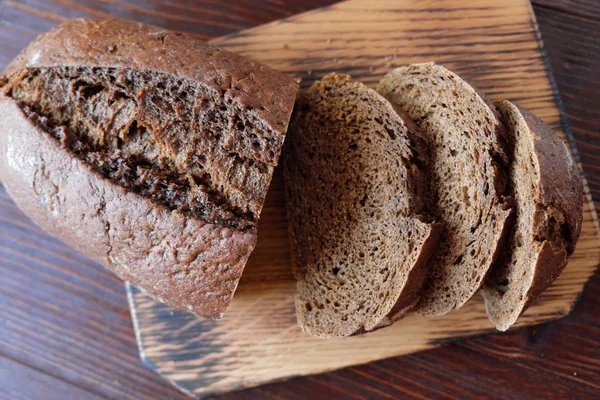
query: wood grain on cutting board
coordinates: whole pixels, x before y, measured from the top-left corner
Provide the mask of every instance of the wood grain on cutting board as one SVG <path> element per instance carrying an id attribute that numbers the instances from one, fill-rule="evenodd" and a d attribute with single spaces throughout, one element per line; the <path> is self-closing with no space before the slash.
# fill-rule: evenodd
<path id="1" fill-rule="evenodd" d="M 493 99 L 508 98 L 530 109 L 568 140 L 562 128 L 561 118 L 529 2 L 521 0 L 504 1 L 356 1 L 342 3 L 239 33 L 213 42 L 218 45 L 245 55 L 302 79 L 302 87 L 332 71 L 344 72 L 372 86 L 393 67 L 414 62 L 435 61 L 457 72 Z M 131 290 L 131 300 L 138 339 L 144 359 L 158 371 L 188 393 L 198 396 L 252 386 L 293 376 L 316 373 L 429 348 L 448 340 L 484 333 L 492 329 L 478 296 L 461 309 L 442 317 L 423 319 L 411 316 L 392 326 L 362 337 L 324 341 L 305 336 L 296 325 L 293 300 L 295 284 L 291 273 L 281 173 L 277 170 L 259 224 L 259 242 L 247 266 L 237 292 L 225 317 L 219 321 L 203 320 L 185 312 L 173 310 Z M 570 263 L 556 282 L 522 317 L 517 326 L 539 323 L 567 315 L 599 261 L 599 243 L 596 217 L 587 198 L 580 241 Z"/>

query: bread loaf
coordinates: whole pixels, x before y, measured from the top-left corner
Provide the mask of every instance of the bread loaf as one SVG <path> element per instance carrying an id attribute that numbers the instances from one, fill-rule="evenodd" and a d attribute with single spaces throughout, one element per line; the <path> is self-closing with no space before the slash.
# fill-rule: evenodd
<path id="1" fill-rule="evenodd" d="M 184 307 L 201 316 L 221 317 L 233 295 L 246 262 L 256 242 L 256 224 L 282 146 L 297 89 L 296 81 L 253 61 L 213 47 L 185 35 L 129 20 L 72 20 L 39 37 L 10 64 L 0 81 L 0 178 L 17 204 L 40 226 L 109 268 L 151 295 L 175 307 Z"/>
<path id="2" fill-rule="evenodd" d="M 582 184 L 578 169 L 567 147 L 554 132 L 530 112 L 506 100 L 496 103 L 514 144 L 513 158 L 509 175 L 516 206 L 516 220 L 507 245 L 498 266 L 491 271 L 482 289 L 488 315 L 493 324 L 501 331 L 507 330 L 527 308 L 538 295 L 548 288 L 561 272 L 567 263 L 568 257 L 573 251 L 581 230 L 583 209 Z"/>
<path id="3" fill-rule="evenodd" d="M 398 68 L 385 76 L 378 87 L 378 91 L 407 112 L 419 127 L 429 148 L 431 160 L 430 185 L 434 192 L 435 216 L 446 224 L 445 233 L 436 256 L 433 260 L 424 292 L 415 308 L 416 313 L 428 316 L 442 315 L 462 306 L 478 291 L 488 271 L 502 249 L 504 237 L 510 225 L 510 200 L 506 198 L 505 171 L 509 165 L 505 151 L 506 133 L 498 114 L 491 103 L 457 75 L 441 66 L 431 63 L 425 63 Z"/>
<path id="4" fill-rule="evenodd" d="M 299 98 L 284 151 L 284 178 L 294 271 L 297 279 L 296 311 L 299 324 L 305 332 L 321 338 L 343 337 L 377 329 L 398 319 L 416 302 L 427 271 L 427 260 L 434 252 L 443 227 L 424 216 L 430 202 L 427 180 L 428 158 L 417 129 L 410 120 L 397 114 L 391 105 L 374 91 L 344 75 L 332 74 L 315 84 Z"/>

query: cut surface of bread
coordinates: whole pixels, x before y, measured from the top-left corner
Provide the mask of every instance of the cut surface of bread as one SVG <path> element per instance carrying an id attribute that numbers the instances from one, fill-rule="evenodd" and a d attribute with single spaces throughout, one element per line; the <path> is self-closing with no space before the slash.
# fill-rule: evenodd
<path id="1" fill-rule="evenodd" d="M 504 99 L 496 104 L 514 144 L 513 160 L 510 167 L 511 186 L 516 205 L 516 219 L 505 251 L 502 255 L 498 266 L 491 271 L 481 291 L 484 298 L 488 316 L 497 329 L 504 331 L 514 324 L 536 297 L 548 288 L 565 267 L 568 257 L 573 251 L 581 230 L 583 208 L 582 185 L 578 168 L 565 144 L 552 130 L 530 112 Z"/>
<path id="2" fill-rule="evenodd" d="M 274 152 L 281 143 L 271 129 L 261 129 L 257 118 L 227 104 L 221 95 L 208 90 L 200 84 L 165 74 L 121 68 L 87 68 L 54 67 L 36 69 L 26 68 L 18 76 L 12 75 L 3 92 L 18 103 L 30 119 L 51 134 L 67 148 L 106 178 L 153 201 L 211 223 L 242 229 L 254 226 L 261 209 L 275 161 L 268 151 Z"/>
<path id="3" fill-rule="evenodd" d="M 394 70 L 383 78 L 377 91 L 406 111 L 419 127 L 429 148 L 431 160 L 430 185 L 434 195 L 434 217 L 439 218 L 445 225 L 445 232 L 431 267 L 424 292 L 415 308 L 416 313 L 427 316 L 442 315 L 462 306 L 477 292 L 491 266 L 497 258 L 510 222 L 511 211 L 505 198 L 505 171 L 508 165 L 505 150 L 505 130 L 493 105 L 457 75 L 443 67 L 432 63 L 410 65 Z"/>
<path id="4" fill-rule="evenodd" d="M 256 225 L 284 140 L 297 89 L 296 81 L 257 63 L 213 47 L 185 35 L 131 21 L 116 19 L 72 20 L 39 37 L 12 62 L 0 80 L 0 94 L 3 116 L 0 153 L 2 168 L 0 176 L 17 204 L 46 230 L 99 261 L 146 292 L 175 307 L 185 307 L 202 316 L 221 317 L 233 294 L 247 259 L 256 241 Z"/>
<path id="5" fill-rule="evenodd" d="M 427 260 L 434 251 L 443 227 L 422 216 L 429 202 L 426 173 L 428 165 L 427 155 L 415 126 L 398 115 L 390 104 L 374 91 L 344 75 L 332 74 L 315 84 L 298 99 L 284 154 L 284 177 L 294 271 L 297 281 L 296 311 L 299 324 L 305 332 L 321 338 L 341 337 L 362 333 L 387 325 L 400 318 L 416 301 L 425 277 Z"/>

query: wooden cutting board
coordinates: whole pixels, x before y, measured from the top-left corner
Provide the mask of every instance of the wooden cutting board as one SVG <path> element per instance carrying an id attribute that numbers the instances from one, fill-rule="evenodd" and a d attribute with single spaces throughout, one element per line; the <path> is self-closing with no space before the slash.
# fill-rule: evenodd
<path id="1" fill-rule="evenodd" d="M 372 86 L 393 67 L 409 63 L 433 60 L 447 66 L 471 82 L 493 99 L 509 98 L 534 112 L 572 144 L 561 120 L 563 116 L 530 3 L 526 0 L 444 1 L 417 0 L 377 1 L 352 0 L 214 40 L 215 44 L 250 57 L 303 80 L 303 88 L 331 71 L 345 72 Z M 479 295 L 461 309 L 442 317 L 427 319 L 410 316 L 396 324 L 363 337 L 324 341 L 305 336 L 296 324 L 293 299 L 295 286 L 291 272 L 281 173 L 276 171 L 259 224 L 259 240 L 226 316 L 219 321 L 201 319 L 185 312 L 170 309 L 129 287 L 130 302 L 141 358 L 152 368 L 186 392 L 197 397 L 254 386 L 290 377 L 317 373 L 430 348 L 448 341 L 493 331 Z M 569 264 L 555 284 L 536 301 L 516 326 L 537 324 L 559 318 L 568 314 L 600 260 L 597 221 L 587 187 L 583 228 L 579 244 Z"/>

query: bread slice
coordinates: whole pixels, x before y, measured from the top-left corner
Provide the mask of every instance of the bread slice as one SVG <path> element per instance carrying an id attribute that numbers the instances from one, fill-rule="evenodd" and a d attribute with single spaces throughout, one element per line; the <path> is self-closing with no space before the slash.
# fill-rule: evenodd
<path id="1" fill-rule="evenodd" d="M 429 201 L 426 176 L 428 160 L 417 131 L 410 121 L 399 116 L 388 102 L 374 91 L 344 75 L 332 74 L 315 84 L 298 99 L 284 154 L 284 173 L 293 265 L 297 281 L 296 311 L 299 324 L 307 334 L 323 338 L 342 337 L 369 331 L 390 324 L 415 303 L 426 275 L 426 261 L 434 251 L 442 227 L 422 216 Z"/>
<path id="2" fill-rule="evenodd" d="M 504 100 L 496 104 L 514 143 L 514 154 L 509 176 L 516 204 L 516 219 L 506 250 L 503 254 L 498 266 L 491 271 L 481 291 L 485 301 L 488 316 L 497 329 L 503 331 L 507 330 L 527 308 L 537 296 L 547 289 L 562 271 L 578 240 L 582 224 L 583 206 L 582 184 L 578 169 L 567 147 L 555 133 L 533 114 L 519 106 Z"/>
<path id="3" fill-rule="evenodd" d="M 510 202 L 505 199 L 505 171 L 508 166 L 505 150 L 506 132 L 493 105 L 466 82 L 452 72 L 441 66 L 431 63 L 424 63 L 399 68 L 384 76 L 377 90 L 391 101 L 407 111 L 421 130 L 429 147 L 431 160 L 430 185 L 434 191 L 435 203 L 434 215 L 446 224 L 445 234 L 431 268 L 425 289 L 415 310 L 418 314 L 428 316 L 442 315 L 462 306 L 478 291 L 490 267 L 502 248 L 503 239 L 510 224 Z"/>
<path id="4" fill-rule="evenodd" d="M 298 85 L 294 80 L 252 61 L 218 49 L 190 37 L 130 20 L 72 20 L 41 36 L 10 64 L 0 81 L 0 177 L 17 204 L 40 226 L 112 269 L 118 275 L 171 306 L 187 308 L 199 315 L 218 318 L 225 311 L 256 241 L 256 224 L 282 146 Z"/>

